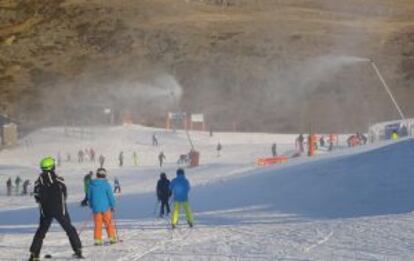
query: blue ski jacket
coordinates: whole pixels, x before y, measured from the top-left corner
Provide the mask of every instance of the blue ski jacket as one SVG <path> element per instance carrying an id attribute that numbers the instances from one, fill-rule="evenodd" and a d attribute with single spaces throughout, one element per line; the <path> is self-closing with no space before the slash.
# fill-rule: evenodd
<path id="1" fill-rule="evenodd" d="M 184 175 L 179 175 L 171 181 L 170 186 L 170 190 L 172 193 L 174 200 L 175 201 L 180 202 L 184 202 L 188 201 L 188 194 L 190 190 L 190 184 L 188 180 L 186 179 Z"/>
<path id="2" fill-rule="evenodd" d="M 102 178 L 91 180 L 88 187 L 88 201 L 93 213 L 104 212 L 111 208 L 115 208 L 115 198 L 113 194 L 111 186 L 107 180 Z"/>

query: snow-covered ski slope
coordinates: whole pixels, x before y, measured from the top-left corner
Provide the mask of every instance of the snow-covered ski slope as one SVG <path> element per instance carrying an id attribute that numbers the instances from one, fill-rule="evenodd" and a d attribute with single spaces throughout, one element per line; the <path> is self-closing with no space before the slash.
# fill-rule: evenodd
<path id="1" fill-rule="evenodd" d="M 80 208 L 78 203 L 82 196 L 82 179 L 85 172 L 97 166 L 90 163 L 62 163 L 59 171 L 67 180 L 71 203 L 70 208 L 71 216 L 78 228 L 86 226 L 81 235 L 85 254 L 89 260 L 414 260 L 414 192 L 414 140 L 408 139 L 323 154 L 312 159 L 304 158 L 295 159 L 286 164 L 267 168 L 254 167 L 254 158 L 269 155 L 271 143 L 278 142 L 279 153 L 287 152 L 295 148 L 293 142 L 296 135 L 217 133 L 212 137 L 205 133 L 191 133 L 196 147 L 201 153 L 201 167 L 187 170 L 187 175 L 193 185 L 190 200 L 195 215 L 196 227 L 190 230 L 183 222 L 175 232 L 169 229 L 168 220 L 155 218 L 154 209 L 156 205 L 154 187 L 160 171 L 157 160 L 158 151 L 163 150 L 167 157 L 167 165 L 161 169 L 173 178 L 178 156 L 188 151 L 189 147 L 183 132 L 172 133 L 138 126 L 127 128 L 93 129 L 91 136 L 84 140 L 74 137 L 66 138 L 60 128 L 42 130 L 31 135 L 34 148 L 18 148 L 0 153 L 0 160 L 2 185 L 10 174 L 28 177 L 37 175 L 37 162 L 44 155 L 55 154 L 60 150 L 64 158 L 64 151 L 71 151 L 73 159 L 78 148 L 91 146 L 106 155 L 111 178 L 118 175 L 126 193 L 118 197 L 118 205 L 116 213 L 119 236 L 123 242 L 113 246 L 93 247 L 91 213 L 86 209 Z M 37 224 L 38 213 L 32 198 L 20 196 L 6 197 L 4 185 L 1 189 L 0 234 L 0 260 L 24 260 L 27 256 L 30 243 Z M 65 235 L 58 226 L 53 226 L 45 241 L 42 254 L 51 253 L 56 257 L 67 257 L 72 254 Z M 119 168 L 116 160 L 120 150 L 125 152 L 127 166 Z M 162 147 L 155 148 L 151 146 L 151 135 L 155 130 Z M 219 140 L 223 145 L 222 155 L 218 158 L 214 148 Z M 133 166 L 132 151 L 138 151 L 140 166 Z"/>

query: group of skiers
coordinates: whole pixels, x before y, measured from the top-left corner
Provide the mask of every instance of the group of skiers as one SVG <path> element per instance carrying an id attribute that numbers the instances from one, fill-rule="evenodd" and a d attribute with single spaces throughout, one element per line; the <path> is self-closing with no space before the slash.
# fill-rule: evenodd
<path id="1" fill-rule="evenodd" d="M 96 151 L 92 148 L 87 148 L 85 149 L 80 149 L 77 153 L 77 161 L 78 163 L 91 162 L 96 162 Z M 120 152 L 117 159 L 119 167 L 123 167 L 125 160 L 124 153 L 125 152 L 121 151 Z M 97 160 L 99 164 L 100 168 L 103 168 L 105 164 L 106 158 L 103 154 L 100 154 Z M 134 166 L 138 166 L 138 155 L 136 151 L 134 151 L 132 155 L 132 158 Z M 62 160 L 63 162 L 62 157 L 60 152 L 58 152 L 57 155 L 56 160 L 57 166 L 61 166 Z M 72 157 L 71 153 L 66 153 L 66 162 L 70 162 L 72 161 Z M 165 155 L 164 158 L 165 160 Z"/>
<path id="2" fill-rule="evenodd" d="M 54 218 L 61 225 L 69 238 L 70 243 L 74 252 L 73 258 L 84 258 L 82 254 L 82 244 L 77 231 L 71 222 L 66 203 L 67 195 L 67 190 L 63 178 L 57 175 L 55 171 L 55 160 L 51 157 L 46 157 L 40 161 L 41 174 L 35 183 L 34 193 L 35 199 L 39 204 L 40 214 L 40 221 L 39 226 L 34 236 L 30 249 L 30 256 L 29 261 L 40 260 L 40 253 L 43 241 L 48 230 Z M 92 211 L 95 226 L 94 231 L 94 239 L 95 245 L 99 246 L 104 244 L 102 237 L 102 226 L 105 225 L 108 236 L 109 243 L 113 244 L 117 242 L 117 235 L 116 228 L 113 221 L 113 213 L 115 210 L 115 199 L 110 185 L 106 178 L 107 174 L 105 168 L 99 168 L 96 172 L 96 178 L 93 178 L 94 173 L 90 172 L 85 176 L 84 181 L 86 196 L 82 204 L 85 206 L 89 205 Z"/>
<path id="3" fill-rule="evenodd" d="M 348 147 L 354 147 L 360 145 L 364 145 L 366 144 L 368 140 L 366 136 L 363 134 L 359 132 L 355 133 L 357 134 L 350 135 L 347 139 L 347 143 Z"/>
<path id="4" fill-rule="evenodd" d="M 173 229 L 176 228 L 178 221 L 180 213 L 180 209 L 183 208 L 185 212 L 187 222 L 190 227 L 193 227 L 193 218 L 191 209 L 189 204 L 188 195 L 190 191 L 190 184 L 186 177 L 183 169 L 179 168 L 176 173 L 176 177 L 170 182 L 165 173 L 163 171 L 160 175 L 160 178 L 157 183 L 156 190 L 157 197 L 160 204 L 160 212 L 159 216 L 162 217 L 170 214 L 170 197 L 172 196 L 174 200 L 173 207 L 173 212 L 171 216 L 171 225 Z"/>
<path id="5" fill-rule="evenodd" d="M 125 152 L 121 151 L 118 156 L 118 162 L 119 167 L 123 167 L 124 165 L 124 153 Z M 132 155 L 132 159 L 133 159 L 134 166 L 138 166 L 138 155 L 136 151 L 134 151 Z M 104 163 L 103 161 L 102 164 L 100 159 L 100 164 L 102 168 Z M 104 159 L 102 160 L 104 161 Z"/>
<path id="6" fill-rule="evenodd" d="M 92 148 L 87 148 L 83 149 L 79 149 L 77 153 L 77 162 L 80 163 L 87 162 L 87 161 L 91 162 L 95 162 L 96 160 L 96 151 Z M 60 166 L 63 160 L 60 152 L 58 152 L 57 155 L 56 160 L 57 166 Z M 68 152 L 66 154 L 66 162 L 71 162 L 72 160 L 72 154 Z M 104 156 L 100 155 L 100 158 Z"/>
<path id="7" fill-rule="evenodd" d="M 13 183 L 12 178 L 9 177 L 6 182 L 7 194 L 7 196 L 12 196 L 12 195 L 14 191 L 15 195 L 25 195 L 29 194 L 29 187 L 31 183 L 29 179 L 27 179 L 23 181 L 20 177 L 21 176 L 17 176 L 14 181 L 14 185 L 16 186 L 13 186 Z M 22 189 L 21 193 L 20 190 L 20 184 L 22 183 L 21 187 Z"/>
<path id="8" fill-rule="evenodd" d="M 92 148 L 88 149 L 87 147 L 85 150 L 80 149 L 78 152 L 78 162 L 81 163 L 88 160 L 88 158 L 90 162 L 95 162 L 96 158 L 96 153 L 94 149 Z"/>
<path id="9" fill-rule="evenodd" d="M 334 148 L 334 142 L 336 138 L 337 137 L 333 134 L 329 134 L 327 138 L 323 135 L 320 135 L 319 140 L 315 134 L 311 134 L 305 139 L 304 135 L 300 134 L 296 139 L 295 142 L 295 146 L 297 153 L 294 155 L 299 156 L 305 152 L 305 145 L 309 146 L 311 143 L 312 145 L 313 150 L 318 150 L 319 147 L 325 147 L 327 146 L 328 151 L 332 151 Z"/>
<path id="10" fill-rule="evenodd" d="M 84 258 L 82 252 L 82 244 L 77 231 L 71 223 L 70 217 L 66 203 L 67 195 L 67 189 L 63 178 L 56 174 L 56 163 L 54 158 L 47 157 L 41 160 L 40 165 L 41 173 L 35 183 L 34 194 L 35 200 L 39 204 L 40 216 L 39 226 L 34 236 L 30 249 L 30 256 L 29 261 L 40 260 L 40 254 L 44 238 L 54 218 L 59 223 L 66 233 L 69 239 L 72 248 L 74 252 L 73 258 Z M 116 190 L 117 182 L 115 182 L 115 189 L 113 192 L 107 177 L 107 171 L 103 168 L 98 168 L 95 174 L 91 171 L 84 177 L 84 182 L 85 198 L 82 202 L 82 206 L 89 206 L 93 212 L 94 230 L 94 243 L 97 247 L 105 244 L 102 238 L 102 228 L 105 226 L 107 233 L 109 244 L 115 244 L 118 240 L 118 236 L 114 216 L 116 203 L 114 193 Z M 188 195 L 190 191 L 190 184 L 185 175 L 184 170 L 180 168 L 176 173 L 177 176 L 170 182 L 165 173 L 161 173 L 156 190 L 158 199 L 161 204 L 160 213 L 161 217 L 170 213 L 170 205 L 169 200 L 172 196 L 174 200 L 171 218 L 171 225 L 173 229 L 176 228 L 179 218 L 181 208 L 184 208 L 188 225 L 193 228 L 193 218 L 188 199 Z"/>

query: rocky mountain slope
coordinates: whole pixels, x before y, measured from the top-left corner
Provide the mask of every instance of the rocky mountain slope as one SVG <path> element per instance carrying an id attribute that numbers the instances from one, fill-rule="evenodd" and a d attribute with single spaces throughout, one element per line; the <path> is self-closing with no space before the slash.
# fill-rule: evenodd
<path id="1" fill-rule="evenodd" d="M 36 127 L 41 124 L 96 123 L 102 122 L 102 109 L 110 107 L 120 119 L 127 110 L 138 123 L 162 125 L 167 111 L 204 112 L 209 125 L 217 129 L 229 129 L 235 126 L 240 130 L 269 131 L 306 131 L 310 128 L 319 131 L 349 131 L 366 130 L 369 123 L 399 117 L 366 58 L 375 60 L 401 103 L 407 116 L 414 116 L 414 89 L 411 85 L 414 75 L 414 2 L 407 0 L 355 0 L 343 1 L 321 0 L 130 0 L 107 1 L 93 0 L 1 0 L 0 5 L 0 109 L 26 126 Z"/>

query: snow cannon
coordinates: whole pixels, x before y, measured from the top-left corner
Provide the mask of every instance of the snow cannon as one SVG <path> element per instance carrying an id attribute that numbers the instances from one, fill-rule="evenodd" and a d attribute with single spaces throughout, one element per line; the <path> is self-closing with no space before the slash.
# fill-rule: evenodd
<path id="1" fill-rule="evenodd" d="M 278 157 L 265 158 L 261 158 L 257 159 L 257 165 L 260 166 L 269 166 L 271 165 L 283 163 L 288 161 L 288 157 L 286 156 L 276 156 Z"/>

